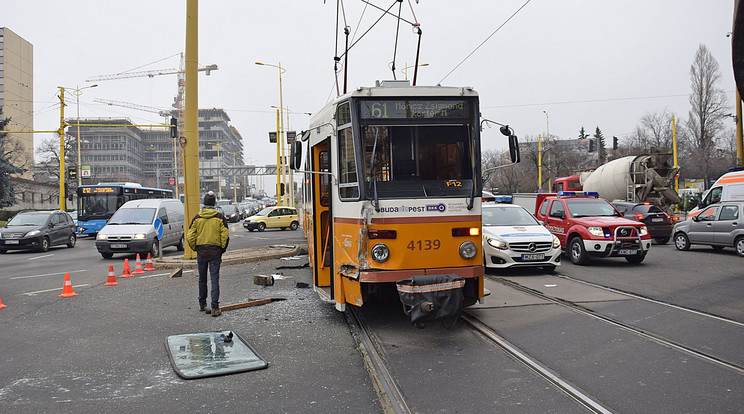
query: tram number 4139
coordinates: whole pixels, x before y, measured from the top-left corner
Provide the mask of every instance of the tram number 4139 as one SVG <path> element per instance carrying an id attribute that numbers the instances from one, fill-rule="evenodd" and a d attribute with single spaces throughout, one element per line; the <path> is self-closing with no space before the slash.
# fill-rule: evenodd
<path id="1" fill-rule="evenodd" d="M 435 240 L 411 240 L 407 246 L 407 248 L 413 251 L 420 250 L 436 250 L 440 248 L 441 244 L 440 240 L 435 239 Z"/>

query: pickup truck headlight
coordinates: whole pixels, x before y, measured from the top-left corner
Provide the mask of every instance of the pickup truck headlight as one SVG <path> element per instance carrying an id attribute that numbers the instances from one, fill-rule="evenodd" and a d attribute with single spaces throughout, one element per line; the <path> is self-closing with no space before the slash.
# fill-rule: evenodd
<path id="1" fill-rule="evenodd" d="M 555 236 L 553 236 L 553 238 L 552 247 L 557 249 L 558 248 L 560 247 L 560 240 Z"/>
<path id="2" fill-rule="evenodd" d="M 487 243 L 491 246 L 498 249 L 505 250 L 508 248 L 506 242 L 502 240 L 494 238 L 487 238 Z"/>
<path id="3" fill-rule="evenodd" d="M 589 227 L 588 226 L 587 231 L 594 236 L 599 237 L 604 237 L 604 232 L 602 228 L 600 227 Z"/>
<path id="4" fill-rule="evenodd" d="M 649 234 L 646 226 L 642 226 L 640 229 L 640 235 L 643 236 L 647 236 Z"/>

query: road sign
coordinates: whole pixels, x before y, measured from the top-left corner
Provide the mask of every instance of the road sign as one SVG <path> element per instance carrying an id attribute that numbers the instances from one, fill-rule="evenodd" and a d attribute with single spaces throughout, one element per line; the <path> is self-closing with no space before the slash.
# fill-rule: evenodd
<path id="1" fill-rule="evenodd" d="M 154 222 L 154 226 L 156 230 L 157 234 L 157 238 L 160 240 L 162 238 L 163 232 L 163 224 L 160 218 L 157 218 Z"/>
<path id="2" fill-rule="evenodd" d="M 175 183 L 175 177 L 169 177 L 168 182 L 169 185 L 173 186 Z"/>
<path id="3" fill-rule="evenodd" d="M 91 178 L 91 166 L 89 165 L 82 165 L 81 168 L 81 177 L 84 178 Z"/>

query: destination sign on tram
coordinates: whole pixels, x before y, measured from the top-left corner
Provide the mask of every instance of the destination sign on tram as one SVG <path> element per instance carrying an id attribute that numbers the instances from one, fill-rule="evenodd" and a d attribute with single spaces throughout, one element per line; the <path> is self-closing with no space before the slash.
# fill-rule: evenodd
<path id="1" fill-rule="evenodd" d="M 405 99 L 401 100 L 384 100 L 362 101 L 360 105 L 360 115 L 362 119 L 412 119 L 416 118 L 425 119 L 471 118 L 472 110 L 471 102 L 467 100 L 435 100 L 413 99 Z"/>

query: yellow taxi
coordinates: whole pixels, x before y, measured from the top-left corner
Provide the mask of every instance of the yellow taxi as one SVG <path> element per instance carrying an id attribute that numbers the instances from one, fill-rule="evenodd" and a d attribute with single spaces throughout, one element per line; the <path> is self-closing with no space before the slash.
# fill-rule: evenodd
<path id="1" fill-rule="evenodd" d="M 275 228 L 295 230 L 299 227 L 299 222 L 296 208 L 284 206 L 274 206 L 265 208 L 256 214 L 247 218 L 243 222 L 243 227 L 251 231 L 257 230 L 262 232 L 267 228 Z"/>

